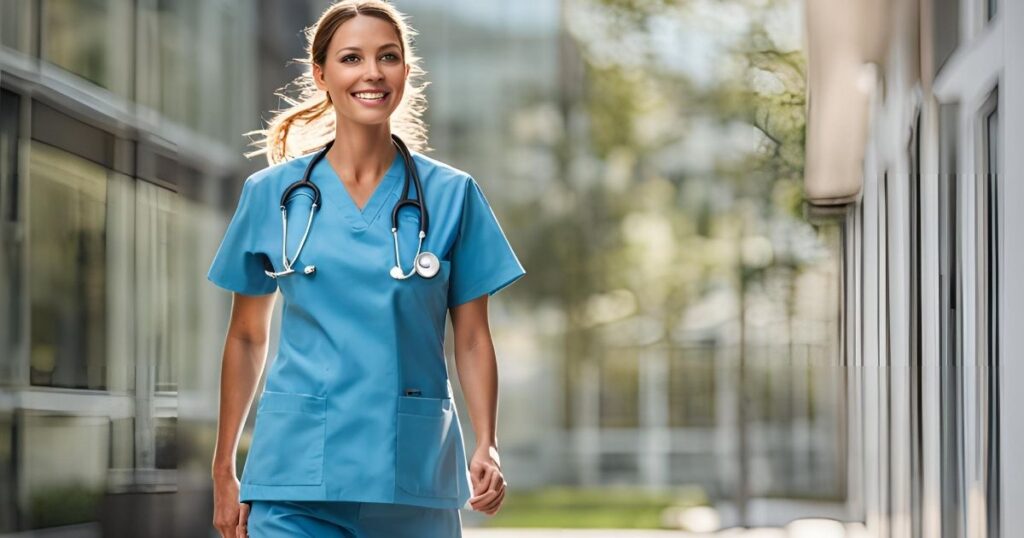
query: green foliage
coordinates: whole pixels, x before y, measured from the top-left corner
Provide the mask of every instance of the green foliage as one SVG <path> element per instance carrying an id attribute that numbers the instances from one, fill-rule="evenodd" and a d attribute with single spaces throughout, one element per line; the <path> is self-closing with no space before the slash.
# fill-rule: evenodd
<path id="1" fill-rule="evenodd" d="M 99 516 L 99 509 L 104 493 L 102 489 L 88 486 L 83 484 L 74 483 L 72 484 L 42 488 L 31 496 L 30 503 L 30 527 L 35 528 L 43 528 L 89 522 L 97 520 Z"/>
<path id="2" fill-rule="evenodd" d="M 500 511 L 487 522 L 489 526 L 500 527 L 602 528 L 656 529 L 661 528 L 661 512 L 669 506 L 687 507 L 700 506 L 708 502 L 701 488 L 682 488 L 665 492 L 652 492 L 637 488 L 576 488 L 558 487 L 526 492 L 509 493 Z"/>

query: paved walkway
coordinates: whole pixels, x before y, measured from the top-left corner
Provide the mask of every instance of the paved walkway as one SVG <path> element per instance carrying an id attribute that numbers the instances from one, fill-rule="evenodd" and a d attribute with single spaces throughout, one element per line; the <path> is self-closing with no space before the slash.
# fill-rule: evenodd
<path id="1" fill-rule="evenodd" d="M 723 530 L 713 533 L 695 533 L 679 531 L 663 530 L 593 529 L 529 529 L 525 528 L 495 529 L 465 528 L 463 534 L 464 538 L 688 538 L 870 538 L 863 525 L 855 524 L 838 525 L 828 522 L 797 521 L 783 528 L 773 527 L 752 528 L 748 529 L 734 528 Z"/>
<path id="2" fill-rule="evenodd" d="M 620 538 L 788 538 L 786 531 L 782 529 L 761 529 L 731 530 L 721 531 L 717 533 L 692 533 L 680 531 L 660 530 L 581 529 L 472 529 L 466 528 L 463 534 L 464 538 Z"/>

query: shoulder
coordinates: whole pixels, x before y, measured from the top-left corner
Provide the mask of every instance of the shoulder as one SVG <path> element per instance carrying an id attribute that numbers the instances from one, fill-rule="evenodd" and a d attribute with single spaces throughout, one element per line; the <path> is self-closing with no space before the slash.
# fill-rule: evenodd
<path id="1" fill-rule="evenodd" d="M 281 181 L 290 179 L 289 183 L 301 178 L 304 172 L 306 167 L 316 152 L 289 159 L 283 162 L 268 166 L 253 173 L 246 178 L 245 182 L 249 188 L 257 189 L 264 188 L 268 188 L 268 185 L 275 185 Z"/>
<path id="2" fill-rule="evenodd" d="M 445 187 L 450 188 L 464 189 L 475 181 L 469 173 L 444 162 L 413 150 L 411 153 L 418 169 L 424 181 L 428 178 L 431 183 L 438 184 Z"/>

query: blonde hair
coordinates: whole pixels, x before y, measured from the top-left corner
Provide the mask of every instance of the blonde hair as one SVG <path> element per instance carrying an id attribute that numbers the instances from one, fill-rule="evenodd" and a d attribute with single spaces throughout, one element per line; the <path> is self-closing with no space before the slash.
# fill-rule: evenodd
<path id="1" fill-rule="evenodd" d="M 305 30 L 307 41 L 307 58 L 296 58 L 297 62 L 309 65 L 309 70 L 288 85 L 298 88 L 298 96 L 294 98 L 281 91 L 275 93 L 291 105 L 276 112 L 265 129 L 250 131 L 245 135 L 262 137 L 251 142 L 259 149 L 247 153 L 246 158 L 264 153 L 271 165 L 311 152 L 321 147 L 335 136 L 336 120 L 334 108 L 326 92 L 317 88 L 313 79 L 312 65 L 325 66 L 328 46 L 336 30 L 345 22 L 359 15 L 376 17 L 390 23 L 398 34 L 404 60 L 409 67 L 409 74 L 406 80 L 403 98 L 390 118 L 391 132 L 401 137 L 410 149 L 422 152 L 427 151 L 427 128 L 421 117 L 427 106 L 425 91 L 429 81 L 416 86 L 415 81 L 425 74 L 411 44 L 411 38 L 418 33 L 407 24 L 405 15 L 383 0 L 343 0 L 328 7 L 321 15 L 316 24 Z"/>

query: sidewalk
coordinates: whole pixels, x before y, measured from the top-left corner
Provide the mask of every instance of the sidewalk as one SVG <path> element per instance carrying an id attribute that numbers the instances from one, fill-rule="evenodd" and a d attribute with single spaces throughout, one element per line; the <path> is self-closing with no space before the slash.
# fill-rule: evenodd
<path id="1" fill-rule="evenodd" d="M 465 528 L 463 532 L 463 538 L 696 538 L 870 538 L 862 524 L 842 524 L 825 520 L 804 520 L 794 522 L 782 528 L 777 527 L 743 528 L 732 528 L 712 533 L 694 533 L 681 531 L 661 530 L 600 529 L 539 529 L 517 528 L 495 529 Z"/>
<path id="2" fill-rule="evenodd" d="M 463 532 L 463 538 L 603 538 L 710 538 L 714 537 L 755 538 L 780 538 L 785 537 L 785 533 L 780 529 L 774 529 L 775 533 L 751 533 L 745 534 L 726 531 L 713 534 L 663 530 L 593 529 L 475 529 L 467 528 Z"/>

